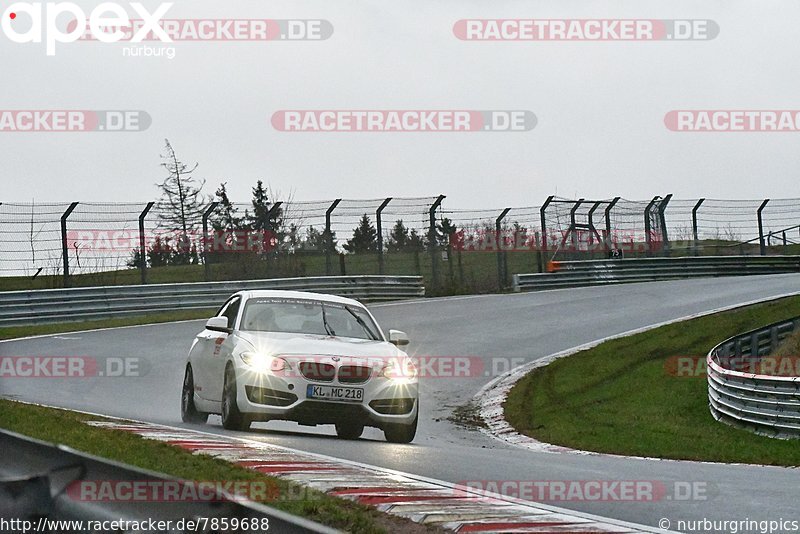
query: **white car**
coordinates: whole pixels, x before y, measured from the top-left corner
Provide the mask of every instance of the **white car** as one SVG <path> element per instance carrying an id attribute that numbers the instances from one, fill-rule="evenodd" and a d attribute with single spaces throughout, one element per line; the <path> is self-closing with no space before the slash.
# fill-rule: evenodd
<path id="1" fill-rule="evenodd" d="M 221 414 L 224 429 L 247 430 L 253 421 L 288 420 L 304 425 L 334 424 L 339 438 L 357 439 L 366 425 L 381 428 L 389 442 L 410 443 L 416 434 L 419 406 L 417 370 L 408 355 L 398 348 L 409 343 L 405 332 L 390 329 L 388 342 L 371 313 L 359 302 L 338 296 L 292 291 L 242 291 L 232 295 L 196 337 L 189 352 L 182 392 L 181 410 L 183 422 L 205 423 L 209 414 Z"/>

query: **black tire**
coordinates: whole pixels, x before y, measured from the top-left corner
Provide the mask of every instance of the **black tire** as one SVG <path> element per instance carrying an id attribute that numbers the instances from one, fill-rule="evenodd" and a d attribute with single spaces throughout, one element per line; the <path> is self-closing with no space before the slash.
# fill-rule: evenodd
<path id="1" fill-rule="evenodd" d="M 203 424 L 207 422 L 208 417 L 208 413 L 198 411 L 195 405 L 194 398 L 194 393 L 193 374 L 191 365 L 187 365 L 182 389 L 181 404 L 181 416 L 183 422 L 188 423 Z"/>
<path id="2" fill-rule="evenodd" d="M 222 424 L 225 429 L 245 431 L 249 429 L 251 421 L 243 414 L 239 410 L 236 397 L 236 379 L 233 367 L 227 366 L 225 372 L 221 408 Z"/>
<path id="3" fill-rule="evenodd" d="M 360 423 L 346 422 L 335 424 L 337 436 L 342 439 L 351 440 L 358 439 L 362 434 L 364 429 L 364 425 Z"/>
<path id="4" fill-rule="evenodd" d="M 384 428 L 385 437 L 388 442 L 395 443 L 409 443 L 413 441 L 417 430 L 418 416 L 416 416 L 412 424 L 407 425 L 403 424 L 386 424 Z"/>

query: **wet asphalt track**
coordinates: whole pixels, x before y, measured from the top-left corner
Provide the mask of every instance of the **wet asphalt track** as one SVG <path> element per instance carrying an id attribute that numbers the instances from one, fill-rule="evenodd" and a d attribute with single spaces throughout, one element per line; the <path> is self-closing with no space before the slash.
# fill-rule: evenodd
<path id="1" fill-rule="evenodd" d="M 626 459 L 601 456 L 565 455 L 533 452 L 512 447 L 474 430 L 457 426 L 447 420 L 454 407 L 464 404 L 491 378 L 493 362 L 496 370 L 505 371 L 506 363 L 528 361 L 607 336 L 693 313 L 800 290 L 800 275 L 705 279 L 622 285 L 521 294 L 460 297 L 377 305 L 370 307 L 385 330 L 395 328 L 407 331 L 412 341 L 408 352 L 419 355 L 474 356 L 483 359 L 485 372 L 473 378 L 423 378 L 421 390 L 422 415 L 417 437 L 412 445 L 386 444 L 380 431 L 370 429 L 356 442 L 336 440 L 332 427 L 303 427 L 287 422 L 256 423 L 246 436 L 275 444 L 386 467 L 453 482 L 483 480 L 648 480 L 664 482 L 671 490 L 674 481 L 706 483 L 710 494 L 707 501 L 664 499 L 654 502 L 551 502 L 558 506 L 655 526 L 660 518 L 679 519 L 800 519 L 797 488 L 800 484 L 800 472 L 794 469 Z M 75 333 L 0 343 L 0 356 L 61 355 L 145 359 L 146 375 L 135 378 L 0 378 L 0 396 L 181 427 L 179 399 L 186 352 L 194 335 L 202 328 L 202 320 L 92 332 Z M 223 433 L 218 417 L 211 417 L 204 430 Z"/>

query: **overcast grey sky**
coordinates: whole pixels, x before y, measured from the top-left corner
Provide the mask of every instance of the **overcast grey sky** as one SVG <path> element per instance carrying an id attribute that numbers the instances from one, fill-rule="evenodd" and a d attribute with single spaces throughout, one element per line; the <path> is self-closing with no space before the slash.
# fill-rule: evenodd
<path id="1" fill-rule="evenodd" d="M 132 133 L 0 133 L 1 201 L 139 201 L 157 196 L 154 183 L 164 178 L 159 159 L 166 136 L 184 161 L 201 163 L 196 175 L 207 179 L 210 194 L 220 181 L 228 181 L 231 198 L 245 200 L 257 178 L 298 199 L 401 197 L 446 194 L 451 208 L 539 205 L 548 194 L 594 198 L 645 198 L 673 192 L 677 198 L 752 198 L 797 196 L 800 133 L 676 133 L 664 127 L 664 114 L 673 109 L 800 109 L 796 24 L 800 14 L 798 2 L 692 1 L 435 1 L 378 2 L 187 0 L 176 2 L 167 18 L 327 19 L 335 28 L 331 38 L 320 42 L 178 42 L 175 59 L 122 57 L 123 44 L 78 43 L 59 45 L 56 57 L 46 57 L 44 44 L 14 44 L 0 33 L 0 67 L 3 79 L 0 109 L 144 109 L 154 121 L 147 131 Z M 273 130 L 269 117 L 283 109 L 510 109 L 534 111 L 539 121 L 532 131 L 504 133 L 289 133 Z M 678 42 L 466 42 L 453 36 L 453 23 L 462 18 L 596 18 L 713 19 L 720 27 L 714 40 Z M 76 2 L 88 10 L 100 2 Z M 162 2 L 144 1 L 151 12 Z"/>

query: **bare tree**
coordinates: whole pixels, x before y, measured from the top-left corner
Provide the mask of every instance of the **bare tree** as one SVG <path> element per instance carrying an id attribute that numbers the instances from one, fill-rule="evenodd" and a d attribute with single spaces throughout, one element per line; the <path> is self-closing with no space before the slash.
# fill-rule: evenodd
<path id="1" fill-rule="evenodd" d="M 192 175 L 200 164 L 196 163 L 190 168 L 179 159 L 169 140 L 165 139 L 166 153 L 161 156 L 162 160 L 161 166 L 169 173 L 162 183 L 156 185 L 162 190 L 162 198 L 159 202 L 159 216 L 164 226 L 171 230 L 179 232 L 178 242 L 178 263 L 188 263 L 190 258 L 190 242 L 189 235 L 190 231 L 195 229 L 202 216 L 206 200 L 201 192 L 206 180 L 202 180 L 198 183 Z"/>

